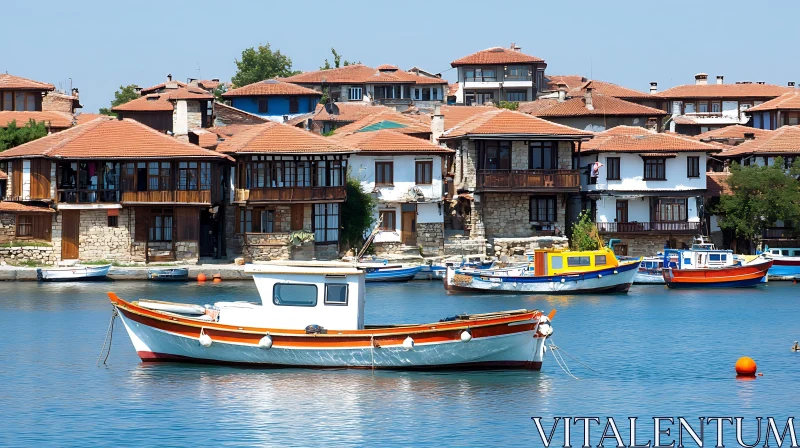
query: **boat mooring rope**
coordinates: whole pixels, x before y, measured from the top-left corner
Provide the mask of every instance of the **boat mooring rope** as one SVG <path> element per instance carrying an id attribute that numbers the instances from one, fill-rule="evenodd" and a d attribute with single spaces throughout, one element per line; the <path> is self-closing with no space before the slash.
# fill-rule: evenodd
<path id="1" fill-rule="evenodd" d="M 580 379 L 571 372 L 563 359 L 560 354 L 558 356 L 556 353 L 557 346 L 551 343 L 551 349 L 550 351 L 560 368 L 567 374 L 574 379 L 578 380 Z"/>
<path id="2" fill-rule="evenodd" d="M 111 319 L 101 351 L 95 366 L 99 366 L 100 358 L 103 358 L 103 354 L 105 351 L 105 357 L 103 360 L 103 365 L 107 366 L 107 360 L 110 355 L 111 347 L 113 340 L 113 333 L 115 320 L 118 314 L 116 307 L 113 307 Z M 106 344 L 108 344 L 108 348 L 106 352 Z"/>
<path id="3" fill-rule="evenodd" d="M 554 344 L 554 340 L 553 342 L 551 338 L 551 350 L 555 349 L 560 351 L 561 353 L 565 354 L 574 360 L 587 369 L 593 372 L 597 372 L 596 370 L 581 361 L 574 356 L 565 351 L 563 348 Z M 562 358 L 563 360 L 563 355 Z"/>
<path id="4" fill-rule="evenodd" d="M 374 375 L 375 366 L 374 361 L 374 347 L 375 349 L 374 335 L 371 335 L 371 339 L 370 343 L 371 349 L 371 366 L 373 374 Z"/>

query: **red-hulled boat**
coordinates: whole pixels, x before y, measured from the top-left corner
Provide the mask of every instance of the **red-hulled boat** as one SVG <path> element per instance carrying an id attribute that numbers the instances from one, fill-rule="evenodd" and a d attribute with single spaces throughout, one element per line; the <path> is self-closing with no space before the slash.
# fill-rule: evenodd
<path id="1" fill-rule="evenodd" d="M 736 258 L 730 250 L 716 250 L 712 244 L 702 242 L 695 244 L 689 250 L 666 250 L 664 254 L 663 277 L 666 284 L 669 288 L 702 288 L 743 287 L 756 286 L 767 281 L 767 272 L 773 264 L 773 260 L 759 256 L 748 260 Z"/>

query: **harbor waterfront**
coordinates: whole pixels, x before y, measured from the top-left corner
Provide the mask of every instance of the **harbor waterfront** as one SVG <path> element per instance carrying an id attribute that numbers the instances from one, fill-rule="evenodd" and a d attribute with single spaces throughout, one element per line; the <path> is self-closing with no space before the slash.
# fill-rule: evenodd
<path id="1" fill-rule="evenodd" d="M 108 366 L 95 366 L 112 312 L 105 292 L 111 290 L 124 297 L 187 302 L 201 305 L 226 300 L 258 300 L 259 295 L 252 281 L 211 284 L 140 282 L 69 283 L 0 282 L 0 326 L 5 330 L 0 359 L 1 402 L 0 417 L 6 429 L 0 433 L 0 445 L 187 445 L 354 446 L 467 445 L 540 446 L 541 441 L 531 417 L 540 415 L 548 430 L 554 416 L 611 416 L 624 423 L 629 415 L 641 417 L 640 443 L 652 438 L 651 416 L 684 416 L 696 426 L 697 416 L 730 415 L 745 417 L 745 442 L 755 441 L 755 416 L 774 416 L 780 429 L 797 408 L 792 390 L 800 372 L 799 355 L 789 350 L 798 337 L 795 324 L 800 316 L 799 287 L 791 282 L 777 282 L 746 289 L 669 291 L 662 285 L 634 285 L 627 294 L 567 296 L 546 296 L 446 293 L 440 282 L 367 285 L 366 324 L 431 322 L 460 313 L 481 313 L 504 309 L 558 309 L 551 342 L 559 346 L 576 381 L 561 369 L 548 350 L 542 371 L 414 372 L 289 369 L 261 369 L 179 364 L 149 364 L 140 362 L 121 325 L 116 325 Z M 740 356 L 751 356 L 765 375 L 752 381 L 737 381 L 732 365 Z M 715 439 L 712 425 L 706 427 L 706 444 Z M 554 445 L 561 445 L 562 430 L 557 430 Z M 566 352 L 592 368 L 583 367 Z"/>

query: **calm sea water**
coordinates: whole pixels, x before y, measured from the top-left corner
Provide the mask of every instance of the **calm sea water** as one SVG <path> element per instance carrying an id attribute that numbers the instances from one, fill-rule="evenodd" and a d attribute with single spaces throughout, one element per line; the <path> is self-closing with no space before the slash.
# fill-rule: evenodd
<path id="1" fill-rule="evenodd" d="M 104 292 L 111 289 L 124 298 L 147 298 L 206 303 L 222 300 L 258 299 L 252 282 L 228 282 L 220 284 L 158 284 L 138 282 L 91 284 L 44 284 L 0 282 L 0 446 L 87 446 L 91 445 L 178 446 L 423 446 L 542 446 L 530 416 L 594 416 L 737 416 L 791 416 L 797 408 L 797 381 L 800 377 L 800 354 L 789 351 L 794 340 L 800 339 L 800 285 L 772 283 L 759 289 L 681 292 L 654 286 L 635 286 L 628 295 L 564 297 L 447 295 L 439 282 L 367 286 L 367 323 L 405 323 L 436 320 L 459 313 L 524 308 L 556 309 L 554 343 L 593 368 L 593 372 L 566 358 L 578 381 L 563 372 L 548 352 L 542 372 L 513 371 L 426 373 L 367 371 L 264 370 L 173 364 L 142 364 L 121 325 L 117 326 L 108 368 L 95 366 L 112 310 Z M 753 357 L 764 375 L 753 381 L 735 380 L 734 361 L 744 355 Z"/>

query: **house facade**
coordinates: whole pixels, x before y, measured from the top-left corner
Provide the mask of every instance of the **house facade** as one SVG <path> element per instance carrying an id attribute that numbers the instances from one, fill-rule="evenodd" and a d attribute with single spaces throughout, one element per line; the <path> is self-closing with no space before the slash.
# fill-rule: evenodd
<path id="1" fill-rule="evenodd" d="M 208 128 L 214 126 L 214 95 L 196 86 L 188 86 L 173 89 L 169 88 L 156 93 L 149 93 L 126 103 L 113 107 L 112 110 L 121 118 L 135 120 L 162 133 L 169 133 L 183 140 L 189 140 L 190 130 Z"/>
<path id="2" fill-rule="evenodd" d="M 231 107 L 281 123 L 286 122 L 301 115 L 314 112 L 321 97 L 322 93 L 312 89 L 272 79 L 258 82 L 231 90 L 222 95 L 223 98 L 230 101 Z"/>
<path id="3" fill-rule="evenodd" d="M 233 158 L 236 162 L 230 171 L 230 206 L 226 215 L 226 233 L 229 249 L 253 261 L 277 259 L 336 259 L 339 253 L 342 204 L 346 198 L 346 183 L 349 158 L 355 151 L 332 140 L 289 125 L 270 122 L 265 124 L 245 127 L 220 143 L 216 150 Z M 301 240 L 309 240 L 302 244 L 292 244 Z"/>
<path id="4" fill-rule="evenodd" d="M 614 247 L 619 255 L 651 256 L 662 250 L 665 246 L 681 248 L 684 244 L 690 245 L 693 237 L 704 230 L 701 225 L 701 208 L 706 189 L 706 161 L 708 154 L 721 151 L 719 147 L 676 135 L 651 132 L 643 128 L 624 126 L 599 133 L 581 147 L 581 189 L 584 201 L 583 208 L 590 211 L 601 234 L 607 238 L 615 238 L 621 241 Z"/>
<path id="5" fill-rule="evenodd" d="M 571 197 L 579 194 L 580 183 L 578 150 L 581 142 L 590 138 L 593 134 L 517 112 L 501 109 L 495 109 L 472 116 L 446 130 L 438 139 L 456 151 L 453 164 L 453 193 L 463 200 L 455 212 L 472 239 L 491 241 L 499 237 L 526 237 L 567 233 L 568 215 L 576 215 L 581 210 L 572 210 L 574 202 Z"/>
<path id="6" fill-rule="evenodd" d="M 4 73 L 0 75 L 0 128 L 5 128 L 14 121 L 19 128 L 25 125 L 30 121 L 43 122 L 50 132 L 58 132 L 73 126 L 75 122 L 75 110 L 80 107 L 77 88 L 69 93 L 57 92 L 52 84 L 32 80 Z"/>
<path id="7" fill-rule="evenodd" d="M 544 72 L 547 65 L 543 59 L 522 53 L 520 48 L 513 43 L 510 48 L 494 47 L 474 53 L 451 62 L 451 66 L 458 71 L 458 85 L 455 95 L 455 104 L 478 105 L 503 101 L 534 101 L 537 97 L 537 93 L 544 87 Z"/>
<path id="8" fill-rule="evenodd" d="M 784 126 L 795 126 L 800 125 L 800 90 L 794 88 L 794 82 L 790 82 L 789 86 L 792 90 L 774 99 L 765 102 L 748 109 L 747 113 L 751 118 L 751 123 L 752 127 L 757 129 L 774 130 Z"/>
<path id="9" fill-rule="evenodd" d="M 455 151 L 432 143 L 428 140 L 410 136 L 391 129 L 372 131 L 358 131 L 332 137 L 341 143 L 358 151 L 350 159 L 350 173 L 360 181 L 363 191 L 373 193 L 378 204 L 375 219 L 379 224 L 379 231 L 375 237 L 374 245 L 378 254 L 401 252 L 407 248 L 421 248 L 424 255 L 441 255 L 444 249 L 443 172 Z"/>
<path id="10" fill-rule="evenodd" d="M 38 241 L 44 243 L 40 248 L 27 250 L 25 256 L 14 258 L 14 262 L 29 261 L 51 264 L 64 260 L 103 260 L 125 262 L 175 261 L 196 262 L 200 257 L 225 257 L 222 218 L 224 214 L 223 194 L 229 157 L 162 134 L 134 120 L 99 118 L 65 131 L 47 136 L 0 153 L 0 161 L 5 162 L 9 173 L 5 209 L 11 211 L 5 214 L 0 211 L 0 220 L 5 222 L 5 241 Z M 15 224 L 13 232 L 8 231 L 12 217 Z"/>

